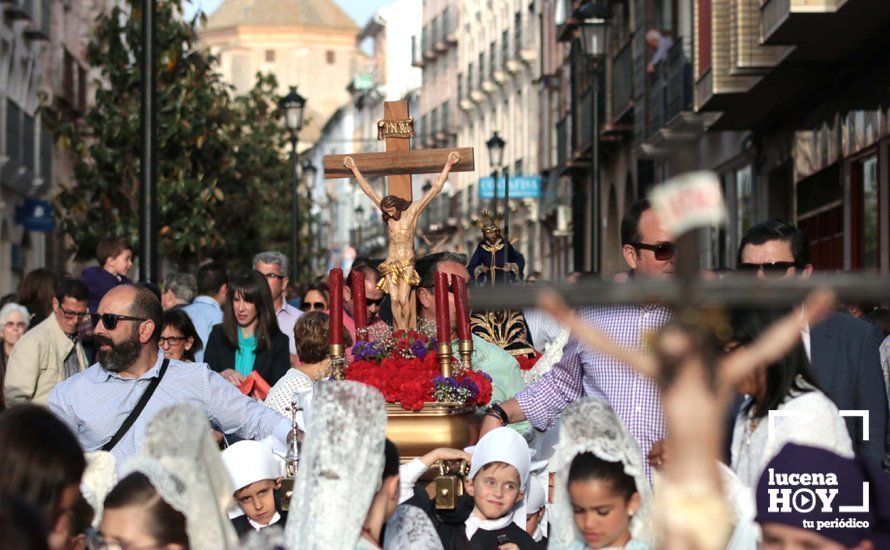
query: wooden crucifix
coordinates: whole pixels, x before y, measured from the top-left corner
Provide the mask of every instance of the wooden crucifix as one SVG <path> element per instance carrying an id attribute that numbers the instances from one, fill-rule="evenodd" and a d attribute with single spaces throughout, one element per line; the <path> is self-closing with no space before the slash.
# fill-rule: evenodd
<path id="1" fill-rule="evenodd" d="M 410 138 L 414 136 L 413 120 L 409 114 L 407 101 L 384 102 L 384 119 L 378 122 L 378 140 L 384 140 L 386 152 L 345 155 L 325 155 L 324 160 L 325 179 L 333 179 L 355 177 L 363 191 L 381 211 L 388 230 L 389 248 L 387 259 L 379 267 L 381 277 L 377 287 L 391 296 L 395 330 L 416 328 L 416 312 L 414 288 L 421 281 L 414 268 L 415 255 L 414 239 L 417 222 L 421 213 L 441 191 L 450 172 L 471 171 L 475 169 L 473 148 L 411 150 Z M 430 190 L 417 203 L 412 198 L 411 174 L 436 173 L 440 174 Z M 381 197 L 366 181 L 365 176 L 387 176 L 387 188 L 385 196 Z"/>

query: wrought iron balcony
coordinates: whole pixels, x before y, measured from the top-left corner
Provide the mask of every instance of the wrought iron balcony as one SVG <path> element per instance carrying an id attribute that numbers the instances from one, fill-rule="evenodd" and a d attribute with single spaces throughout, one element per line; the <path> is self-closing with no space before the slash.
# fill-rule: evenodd
<path id="1" fill-rule="evenodd" d="M 632 108 L 633 92 L 632 57 L 632 42 L 628 41 L 618 52 L 612 59 L 612 69 L 611 73 L 612 83 L 611 110 L 611 122 L 614 123 L 620 119 Z"/>

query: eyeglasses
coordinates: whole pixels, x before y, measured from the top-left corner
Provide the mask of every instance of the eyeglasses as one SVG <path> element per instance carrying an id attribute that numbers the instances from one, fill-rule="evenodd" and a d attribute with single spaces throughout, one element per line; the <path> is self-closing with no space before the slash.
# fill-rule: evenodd
<path id="1" fill-rule="evenodd" d="M 322 311 L 326 309 L 326 304 L 322 302 L 305 302 L 301 304 L 300 310 L 305 311 L 312 311 L 317 310 Z"/>
<path id="2" fill-rule="evenodd" d="M 73 318 L 81 319 L 91 314 L 87 311 L 71 311 L 59 306 L 59 308 L 65 318 L 70 319 L 75 319 Z"/>
<path id="3" fill-rule="evenodd" d="M 796 262 L 782 261 L 777 262 L 761 263 L 752 263 L 744 262 L 737 265 L 738 272 L 751 273 L 763 272 L 765 276 L 782 277 L 787 273 L 788 269 L 797 266 Z"/>
<path id="4" fill-rule="evenodd" d="M 261 274 L 267 279 L 272 280 L 277 279 L 282 280 L 287 278 L 287 276 L 283 275 L 278 275 L 280 274 L 270 272 L 270 273 Z"/>
<path id="5" fill-rule="evenodd" d="M 384 299 L 382 298 L 378 299 L 374 299 L 366 298 L 365 300 L 367 308 L 368 307 L 375 306 L 380 307 Z"/>
<path id="6" fill-rule="evenodd" d="M 628 243 L 635 248 L 653 251 L 656 260 L 665 261 L 672 259 L 676 253 L 676 244 L 670 242 L 664 243 L 650 244 L 638 242 Z"/>
<path id="7" fill-rule="evenodd" d="M 115 330 L 119 321 L 136 321 L 140 322 L 145 321 L 148 319 L 135 317 L 120 315 L 109 313 L 99 314 L 98 312 L 93 314 L 89 314 L 94 327 L 98 326 L 99 322 L 101 321 L 104 327 L 108 330 Z"/>
<path id="8" fill-rule="evenodd" d="M 184 336 L 173 336 L 163 337 L 163 336 L 159 338 L 159 345 L 163 347 L 164 345 L 177 346 L 182 345 L 188 338 Z"/>

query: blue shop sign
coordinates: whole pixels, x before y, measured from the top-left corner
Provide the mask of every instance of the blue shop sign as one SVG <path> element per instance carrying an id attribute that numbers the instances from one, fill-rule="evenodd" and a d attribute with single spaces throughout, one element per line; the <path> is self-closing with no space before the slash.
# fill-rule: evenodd
<path id="1" fill-rule="evenodd" d="M 15 207 L 15 222 L 23 226 L 26 230 L 40 232 L 51 232 L 54 228 L 54 214 L 52 205 L 48 201 L 35 199 L 26 199 L 23 205 Z"/>
<path id="2" fill-rule="evenodd" d="M 510 199 L 522 199 L 526 198 L 539 199 L 541 195 L 541 176 L 510 176 L 509 183 Z M 478 193 L 480 199 L 494 199 L 493 177 L 484 177 L 479 180 Z M 505 181 L 503 177 L 499 175 L 497 185 L 498 197 L 503 198 L 505 194 Z"/>

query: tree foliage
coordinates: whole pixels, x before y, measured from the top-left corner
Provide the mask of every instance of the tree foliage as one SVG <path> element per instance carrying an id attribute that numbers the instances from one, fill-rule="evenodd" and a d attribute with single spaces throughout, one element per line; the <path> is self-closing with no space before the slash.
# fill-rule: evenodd
<path id="1" fill-rule="evenodd" d="M 183 21 L 181 0 L 158 2 L 157 24 L 158 216 L 159 255 L 184 268 L 209 257 L 245 267 L 255 251 L 274 248 L 286 250 L 290 219 L 288 191 L 289 169 L 285 154 L 286 133 L 281 128 L 274 77 L 258 75 L 256 87 L 245 96 L 235 97 L 216 69 L 217 60 L 198 45 L 196 30 L 198 19 Z M 75 184 L 57 194 L 56 203 L 61 228 L 70 238 L 76 259 L 90 259 L 99 240 L 108 235 L 124 235 L 137 244 L 139 220 L 141 129 L 140 116 L 141 1 L 128 0 L 116 5 L 100 17 L 88 47 L 88 62 L 101 73 L 95 103 L 82 121 L 75 122 L 51 112 L 45 115 L 54 126 L 61 144 L 75 150 Z"/>

